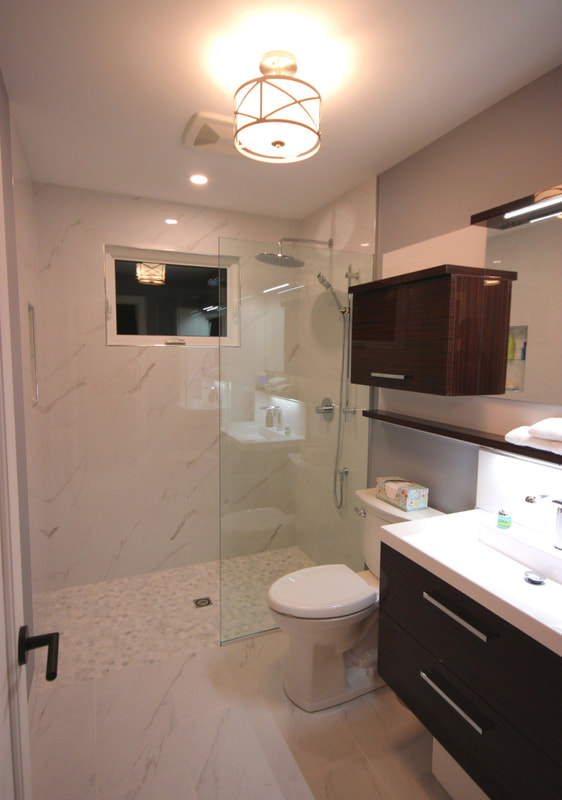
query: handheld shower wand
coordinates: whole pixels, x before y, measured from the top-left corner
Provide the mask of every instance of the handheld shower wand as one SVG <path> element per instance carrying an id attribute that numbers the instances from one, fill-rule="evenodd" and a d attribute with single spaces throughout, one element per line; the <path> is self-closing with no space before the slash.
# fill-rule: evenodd
<path id="1" fill-rule="evenodd" d="M 322 273 L 318 273 L 317 278 L 320 284 L 331 293 L 337 306 L 339 311 L 343 314 L 349 314 L 349 307 L 341 305 L 338 299 L 334 289 L 332 285 L 325 277 Z"/>

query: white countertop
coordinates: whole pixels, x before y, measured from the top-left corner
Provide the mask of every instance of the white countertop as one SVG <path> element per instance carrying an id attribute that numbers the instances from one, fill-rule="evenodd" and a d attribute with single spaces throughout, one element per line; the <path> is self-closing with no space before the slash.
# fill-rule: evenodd
<path id="1" fill-rule="evenodd" d="M 478 539 L 480 526 L 489 526 L 491 515 L 487 512 L 477 509 L 411 522 L 399 523 L 383 526 L 382 541 L 451 585 L 562 657 L 562 584 L 549 579 L 542 585 L 531 585 L 524 580 L 524 572 L 531 568 L 497 551 Z"/>

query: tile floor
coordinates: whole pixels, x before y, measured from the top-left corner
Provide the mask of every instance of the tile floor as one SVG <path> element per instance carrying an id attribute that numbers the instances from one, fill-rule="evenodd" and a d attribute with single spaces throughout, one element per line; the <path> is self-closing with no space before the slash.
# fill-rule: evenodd
<path id="1" fill-rule="evenodd" d="M 386 687 L 336 708 L 309 715 L 293 706 L 282 691 L 282 670 L 288 641 L 283 633 L 275 632 L 219 646 L 218 604 L 192 610 L 192 594 L 213 596 L 218 587 L 217 564 L 197 566 L 177 584 L 169 573 L 143 577 L 144 582 L 126 579 L 127 593 L 118 582 L 82 588 L 81 603 L 78 589 L 55 593 L 49 611 L 52 620 L 63 611 L 71 627 L 62 626 L 60 676 L 54 683 L 45 683 L 38 668 L 30 702 L 34 800 L 446 800 L 448 796 L 431 775 L 431 737 Z M 83 628 L 97 619 L 100 642 Z M 82 629 L 82 645 L 71 639 Z M 176 586 L 166 600 L 166 586 Z"/>

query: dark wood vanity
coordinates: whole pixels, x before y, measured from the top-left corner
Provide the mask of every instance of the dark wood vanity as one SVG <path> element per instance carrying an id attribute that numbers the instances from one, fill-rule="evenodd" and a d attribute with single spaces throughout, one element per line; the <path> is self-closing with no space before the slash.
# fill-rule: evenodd
<path id="1" fill-rule="evenodd" d="M 355 383 L 451 396 L 460 395 L 503 394 L 505 390 L 511 287 L 518 274 L 512 272 L 448 265 L 440 266 L 358 285 L 350 289 L 353 300 L 351 363 L 351 381 Z"/>
<path id="2" fill-rule="evenodd" d="M 550 800 L 562 798 L 562 726 L 560 715 L 562 704 L 562 659 L 555 653 L 416 563 L 384 543 L 381 549 L 381 575 L 379 672 L 389 685 L 460 765 L 493 800 L 508 800 L 538 796 Z"/>

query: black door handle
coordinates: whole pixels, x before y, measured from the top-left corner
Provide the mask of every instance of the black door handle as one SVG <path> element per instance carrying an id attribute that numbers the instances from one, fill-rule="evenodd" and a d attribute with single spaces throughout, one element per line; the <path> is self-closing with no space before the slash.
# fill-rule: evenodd
<path id="1" fill-rule="evenodd" d="M 18 642 L 18 662 L 21 667 L 27 663 L 27 651 L 46 646 L 48 649 L 47 655 L 46 676 L 46 681 L 52 681 L 56 679 L 58 666 L 59 633 L 57 632 L 35 636 L 28 636 L 28 626 L 22 626 L 19 631 Z"/>

